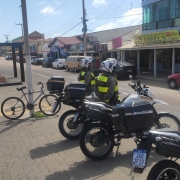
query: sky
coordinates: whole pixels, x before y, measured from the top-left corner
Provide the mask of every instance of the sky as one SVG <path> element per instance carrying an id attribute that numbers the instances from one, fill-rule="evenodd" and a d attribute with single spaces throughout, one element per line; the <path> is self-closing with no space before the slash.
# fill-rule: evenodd
<path id="1" fill-rule="evenodd" d="M 44 34 L 46 38 L 53 38 L 58 36 L 62 36 L 67 37 L 82 34 L 82 25 L 83 27 L 81 16 L 82 18 L 82 0 L 26 0 L 28 23 L 28 32 L 30 33 L 34 31 L 37 31 Z M 84 0 L 85 4 L 86 14 L 88 33 L 110 29 L 118 28 L 136 25 L 142 24 L 142 11 L 141 4 L 142 0 Z M 11 40 L 21 36 L 22 33 L 20 25 L 14 25 L 16 24 L 22 23 L 21 0 L 0 0 L 0 42 L 5 42 L 6 39 L 4 35 L 8 35 L 9 40 Z"/>

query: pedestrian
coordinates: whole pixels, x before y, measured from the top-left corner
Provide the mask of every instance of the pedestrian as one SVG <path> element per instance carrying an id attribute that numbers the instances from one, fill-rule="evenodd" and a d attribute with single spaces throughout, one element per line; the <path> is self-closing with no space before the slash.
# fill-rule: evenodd
<path id="1" fill-rule="evenodd" d="M 88 95 L 92 93 L 93 91 L 94 93 L 95 85 L 95 79 L 94 75 L 90 69 L 90 67 L 92 63 L 92 56 L 91 58 L 89 57 L 85 58 L 87 57 L 83 58 L 81 61 L 81 64 L 80 64 L 83 68 L 80 73 L 78 77 L 78 81 L 83 82 L 85 83 L 86 87 L 86 95 Z"/>
<path id="2" fill-rule="evenodd" d="M 115 70 L 118 62 L 116 61 L 118 60 L 106 60 L 101 63 L 101 67 L 102 73 L 97 77 L 96 82 L 96 87 L 95 91 L 97 96 L 99 97 L 101 101 L 105 102 L 111 105 L 115 105 L 120 102 L 120 100 L 118 90 L 118 82 L 115 76 Z"/>
<path id="3" fill-rule="evenodd" d="M 96 68 L 99 69 L 99 57 L 97 57 L 96 60 Z"/>

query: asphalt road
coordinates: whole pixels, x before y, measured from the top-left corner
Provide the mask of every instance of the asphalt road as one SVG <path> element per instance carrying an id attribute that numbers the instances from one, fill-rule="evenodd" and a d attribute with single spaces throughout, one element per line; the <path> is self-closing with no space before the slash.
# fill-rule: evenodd
<path id="1" fill-rule="evenodd" d="M 127 180 L 145 180 L 150 168 L 158 161 L 165 158 L 159 156 L 152 152 L 148 161 L 146 169 L 142 175 L 133 174 L 131 166 L 132 151 L 136 146 L 132 139 L 123 139 L 118 151 L 115 146 L 113 153 L 105 160 L 101 161 L 91 161 L 84 156 L 80 150 L 78 141 L 73 141 L 67 140 L 59 133 L 58 126 L 58 120 L 62 113 L 73 108 L 63 105 L 62 108 L 58 115 L 54 117 L 35 120 L 36 119 L 9 121 L 0 115 L 0 160 L 1 158 L 0 167 L 0 179 L 7 180 L 11 179 L 15 180 L 20 179 L 24 180 L 26 179 L 35 180 L 33 179 L 59 180 L 74 179 L 72 180 L 93 179 L 104 180 L 109 179 L 120 180 L 118 179 Z M 176 90 L 170 90 L 165 82 L 152 81 L 141 79 L 142 84 L 147 84 L 151 89 L 157 99 L 167 102 L 170 105 L 154 105 L 158 111 L 166 111 L 175 115 L 180 119 L 180 93 Z M 34 89 L 38 89 L 40 87 L 36 85 L 38 81 L 46 82 L 52 76 L 64 76 L 66 83 L 68 83 L 77 80 L 78 73 L 70 72 L 66 72 L 66 70 L 59 70 L 32 65 L 32 69 L 33 85 Z M 18 96 L 19 93 L 16 90 L 16 86 L 0 87 L 0 104 L 6 98 L 12 96 Z M 0 57 L 0 73 L 13 77 L 12 61 L 7 61 Z M 122 80 L 118 82 L 119 90 L 129 93 L 133 93 L 133 90 L 127 85 L 132 82 L 129 80 Z"/>

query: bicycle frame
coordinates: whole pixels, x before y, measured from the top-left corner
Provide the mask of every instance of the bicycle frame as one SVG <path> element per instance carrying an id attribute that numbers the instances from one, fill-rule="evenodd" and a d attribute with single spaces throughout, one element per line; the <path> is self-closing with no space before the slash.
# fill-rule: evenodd
<path id="1" fill-rule="evenodd" d="M 37 97 L 33 102 L 32 104 L 34 105 L 37 100 L 44 94 L 44 92 L 41 88 L 41 90 L 38 90 L 30 92 L 25 92 L 22 90 L 23 95 L 22 95 L 20 99 L 23 99 L 21 98 L 25 97 L 27 103 L 29 103 L 28 99 L 27 99 L 26 95 L 30 94 L 39 93 L 40 91 L 40 93 Z"/>

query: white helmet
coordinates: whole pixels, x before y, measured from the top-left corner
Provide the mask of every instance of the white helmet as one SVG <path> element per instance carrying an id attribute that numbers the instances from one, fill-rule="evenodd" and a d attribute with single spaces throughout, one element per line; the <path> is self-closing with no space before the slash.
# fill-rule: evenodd
<path id="1" fill-rule="evenodd" d="M 92 64 L 92 57 L 86 57 L 82 59 L 81 62 L 81 66 L 87 68 L 89 68 L 90 64 L 91 62 Z"/>
<path id="2" fill-rule="evenodd" d="M 107 60 L 102 62 L 101 64 L 101 68 L 104 72 L 105 71 L 112 73 L 115 66 L 116 67 L 118 63 L 119 62 L 115 59 L 111 60 Z"/>

